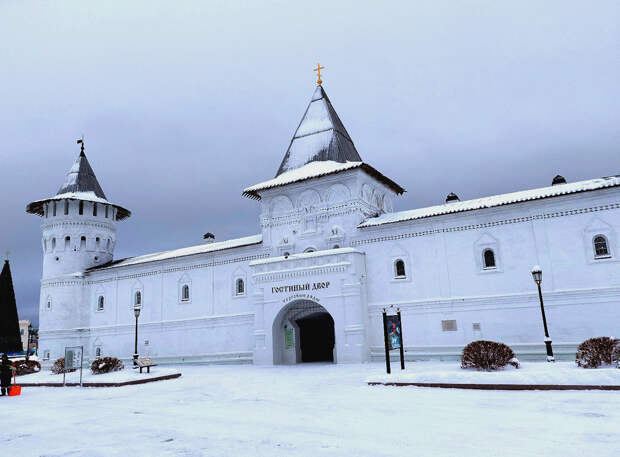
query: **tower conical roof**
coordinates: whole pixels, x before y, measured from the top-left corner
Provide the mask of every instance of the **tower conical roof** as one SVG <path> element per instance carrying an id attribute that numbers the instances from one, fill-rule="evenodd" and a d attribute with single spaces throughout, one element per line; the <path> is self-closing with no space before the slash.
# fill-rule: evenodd
<path id="1" fill-rule="evenodd" d="M 64 182 L 54 197 L 33 201 L 26 206 L 26 212 L 41 216 L 45 216 L 45 203 L 64 199 L 79 200 L 111 205 L 117 209 L 116 216 L 116 220 L 122 220 L 131 216 L 131 212 L 125 208 L 108 201 L 85 154 L 82 141 L 82 149 L 78 157 L 67 174 Z"/>
<path id="2" fill-rule="evenodd" d="M 68 193 L 89 192 L 93 192 L 96 197 L 106 199 L 105 195 L 93 171 L 83 150 L 82 151 L 67 174 L 64 182 L 56 194 L 59 195 Z"/>
<path id="3" fill-rule="evenodd" d="M 343 163 L 350 162 L 361 162 L 361 158 L 343 124 L 334 109 L 323 87 L 318 85 L 300 123 L 296 130 L 276 176 L 288 171 L 299 168 L 308 163 L 318 161 L 331 161 Z"/>
<path id="4" fill-rule="evenodd" d="M 22 351 L 22 345 L 19 328 L 19 321 L 9 261 L 6 259 L 0 277 L 0 352 L 17 352 Z"/>

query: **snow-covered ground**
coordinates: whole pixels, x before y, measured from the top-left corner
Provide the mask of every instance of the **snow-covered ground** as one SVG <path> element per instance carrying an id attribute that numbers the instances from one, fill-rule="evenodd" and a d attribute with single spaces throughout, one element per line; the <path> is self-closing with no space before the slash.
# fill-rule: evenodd
<path id="1" fill-rule="evenodd" d="M 620 447 L 620 398 L 617 392 L 595 391 L 478 391 L 408 387 L 367 386 L 365 380 L 371 372 L 380 372 L 381 364 L 353 365 L 310 364 L 284 367 L 230 366 L 181 366 L 183 376 L 177 379 L 141 385 L 112 388 L 23 388 L 21 397 L 0 397 L 0 452 L 2 456 L 70 456 L 75 457 L 124 456 L 227 456 L 346 457 L 373 456 L 545 456 L 616 456 Z"/>
<path id="2" fill-rule="evenodd" d="M 479 371 L 472 369 L 461 369 L 458 361 L 452 362 L 422 362 L 406 363 L 406 370 L 400 370 L 400 362 L 392 363 L 391 375 L 386 374 L 384 365 L 373 370 L 365 380 L 377 382 L 456 383 L 487 384 L 528 384 L 593 385 L 620 385 L 620 369 L 609 366 L 593 369 L 586 369 L 578 367 L 574 362 L 523 362 L 518 370 L 510 365 L 501 370 L 490 372 Z"/>

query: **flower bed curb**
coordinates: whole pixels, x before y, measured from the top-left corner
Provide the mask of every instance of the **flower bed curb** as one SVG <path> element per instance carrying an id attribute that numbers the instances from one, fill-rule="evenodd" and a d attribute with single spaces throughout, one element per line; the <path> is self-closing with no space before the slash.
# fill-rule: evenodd
<path id="1" fill-rule="evenodd" d="M 370 381 L 366 384 L 373 386 L 379 385 L 404 387 L 405 386 L 444 388 L 483 390 L 574 390 L 620 390 L 620 385 L 568 385 L 546 384 L 480 384 L 458 383 L 436 383 L 414 382 L 384 382 Z"/>
<path id="2" fill-rule="evenodd" d="M 119 382 L 83 382 L 81 387 L 118 387 L 130 385 L 134 385 L 179 378 L 182 374 L 180 373 L 171 374 L 162 376 Z M 17 384 L 23 387 L 63 387 L 62 383 L 41 382 L 43 383 L 19 383 Z M 81 384 L 74 382 L 66 383 L 65 386 L 78 386 Z"/>

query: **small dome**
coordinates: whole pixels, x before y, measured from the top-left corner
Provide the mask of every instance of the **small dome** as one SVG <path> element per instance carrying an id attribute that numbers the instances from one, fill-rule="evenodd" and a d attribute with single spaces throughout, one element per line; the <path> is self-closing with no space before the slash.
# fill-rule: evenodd
<path id="1" fill-rule="evenodd" d="M 448 203 L 460 201 L 459 197 L 454 193 L 451 192 L 451 193 L 447 195 L 446 199 L 446 203 Z"/>
<path id="2" fill-rule="evenodd" d="M 562 184 L 566 184 L 567 181 L 566 180 L 563 176 L 559 175 L 557 175 L 553 178 L 552 185 Z"/>

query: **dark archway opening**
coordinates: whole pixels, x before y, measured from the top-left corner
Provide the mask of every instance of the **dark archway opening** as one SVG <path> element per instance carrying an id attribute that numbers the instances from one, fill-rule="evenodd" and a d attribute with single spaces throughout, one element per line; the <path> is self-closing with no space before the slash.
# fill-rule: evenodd
<path id="1" fill-rule="evenodd" d="M 300 333 L 300 345 L 302 362 L 318 362 L 324 361 L 334 362 L 333 352 L 335 343 L 334 326 L 333 318 L 326 312 L 317 312 L 304 317 L 295 321 L 299 327 Z"/>

